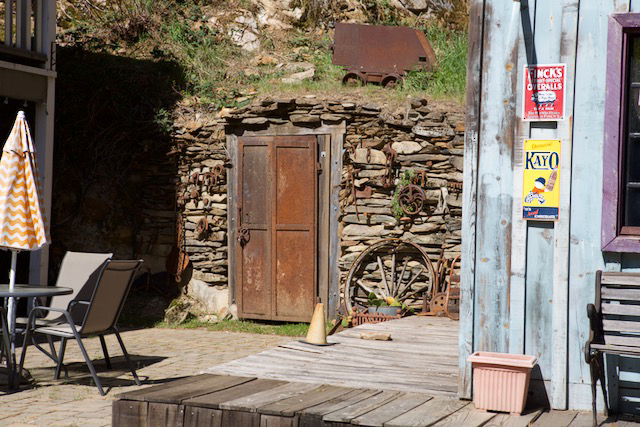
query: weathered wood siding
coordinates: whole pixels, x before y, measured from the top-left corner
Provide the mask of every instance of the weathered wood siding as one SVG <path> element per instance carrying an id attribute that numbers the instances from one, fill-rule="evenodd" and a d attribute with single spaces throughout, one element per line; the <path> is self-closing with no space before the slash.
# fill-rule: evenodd
<path id="1" fill-rule="evenodd" d="M 462 270 L 463 304 L 469 311 L 461 317 L 459 395 L 471 397 L 471 373 L 464 361 L 470 352 L 478 350 L 533 354 L 539 358 L 540 372 L 549 402 L 556 409 L 589 409 L 591 399 L 589 370 L 584 361 L 583 349 L 589 329 L 585 306 L 594 300 L 595 273 L 597 269 L 640 271 L 640 256 L 631 254 L 618 255 L 602 253 L 600 243 L 605 87 L 607 47 L 607 22 L 610 12 L 640 12 L 640 0 L 471 0 L 469 67 L 468 71 L 467 132 L 465 151 L 465 191 L 463 217 L 463 253 L 468 256 Z M 529 223 L 522 220 L 522 151 L 525 138 L 562 139 L 560 217 L 558 221 Z M 566 63 L 566 120 L 557 122 L 525 122 L 521 120 L 524 64 Z M 613 387 L 620 381 L 620 388 L 612 391 L 612 406 L 616 408 L 618 396 L 637 395 L 640 379 L 623 372 L 611 381 Z M 617 365 L 621 371 L 637 370 L 632 361 L 609 358 L 609 366 Z"/>

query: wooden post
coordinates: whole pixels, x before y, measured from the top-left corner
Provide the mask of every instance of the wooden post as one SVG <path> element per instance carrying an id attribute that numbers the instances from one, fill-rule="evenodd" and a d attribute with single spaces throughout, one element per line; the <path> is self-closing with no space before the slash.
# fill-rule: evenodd
<path id="1" fill-rule="evenodd" d="M 27 50 L 31 50 L 31 0 L 17 0 L 16 15 L 16 47 Z"/>
<path id="2" fill-rule="evenodd" d="M 473 351 L 474 319 L 475 247 L 477 203 L 478 153 L 478 136 L 480 121 L 480 101 L 482 58 L 482 46 L 484 22 L 484 0 L 472 0 L 470 12 L 469 43 L 467 74 L 466 105 L 467 113 L 465 123 L 464 165 L 464 178 L 462 211 L 461 288 L 460 314 L 458 396 L 467 399 L 472 398 L 471 384 L 472 376 L 470 364 L 466 360 Z"/>
<path id="3" fill-rule="evenodd" d="M 13 27 L 14 11 L 14 4 L 15 0 L 5 0 L 5 16 L 4 20 L 5 26 L 4 31 L 4 44 L 7 46 L 13 46 L 13 33 L 14 25 Z"/>

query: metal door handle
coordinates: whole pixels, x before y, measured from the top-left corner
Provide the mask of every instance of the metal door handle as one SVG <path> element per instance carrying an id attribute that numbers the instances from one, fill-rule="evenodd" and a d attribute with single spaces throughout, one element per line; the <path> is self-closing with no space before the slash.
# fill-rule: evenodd
<path id="1" fill-rule="evenodd" d="M 238 234 L 237 239 L 241 246 L 245 246 L 249 241 L 250 240 L 250 236 L 249 229 L 243 228 L 242 227 L 238 229 Z"/>

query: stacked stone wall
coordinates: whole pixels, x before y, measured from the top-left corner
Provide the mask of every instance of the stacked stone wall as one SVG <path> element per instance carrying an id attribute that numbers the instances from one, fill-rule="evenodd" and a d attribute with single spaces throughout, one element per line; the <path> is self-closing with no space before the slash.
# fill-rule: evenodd
<path id="1" fill-rule="evenodd" d="M 464 129 L 464 113 L 459 109 L 445 109 L 431 106 L 426 100 L 415 100 L 402 108 L 388 111 L 383 107 L 344 100 L 330 100 L 308 96 L 296 99 L 262 99 L 244 107 L 215 113 L 184 107 L 176 122 L 175 138 L 179 159 L 178 211 L 185 232 L 182 244 L 192 263 L 192 292 L 201 293 L 207 286 L 221 299 L 225 299 L 229 273 L 227 257 L 227 170 L 233 171 L 225 145 L 225 128 L 267 129 L 271 125 L 289 124 L 311 128 L 326 124 L 346 123 L 340 197 L 340 240 L 341 254 L 338 265 L 343 279 L 354 259 L 373 242 L 392 237 L 407 239 L 422 246 L 434 262 L 441 256 L 451 260 L 460 253 L 461 237 L 462 174 Z M 424 191 L 425 203 L 423 210 L 416 215 L 401 214 L 393 199 L 397 186 L 408 179 Z M 201 233 L 204 219 L 208 228 Z M 225 305 L 217 300 L 213 306 Z"/>

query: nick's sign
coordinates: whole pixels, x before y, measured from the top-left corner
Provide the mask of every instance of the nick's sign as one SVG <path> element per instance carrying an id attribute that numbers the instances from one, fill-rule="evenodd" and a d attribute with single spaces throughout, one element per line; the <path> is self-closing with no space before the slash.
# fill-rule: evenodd
<path id="1" fill-rule="evenodd" d="M 566 64 L 547 64 L 541 65 L 524 66 L 523 91 L 523 120 L 530 121 L 548 121 L 563 120 L 565 113 Z"/>

